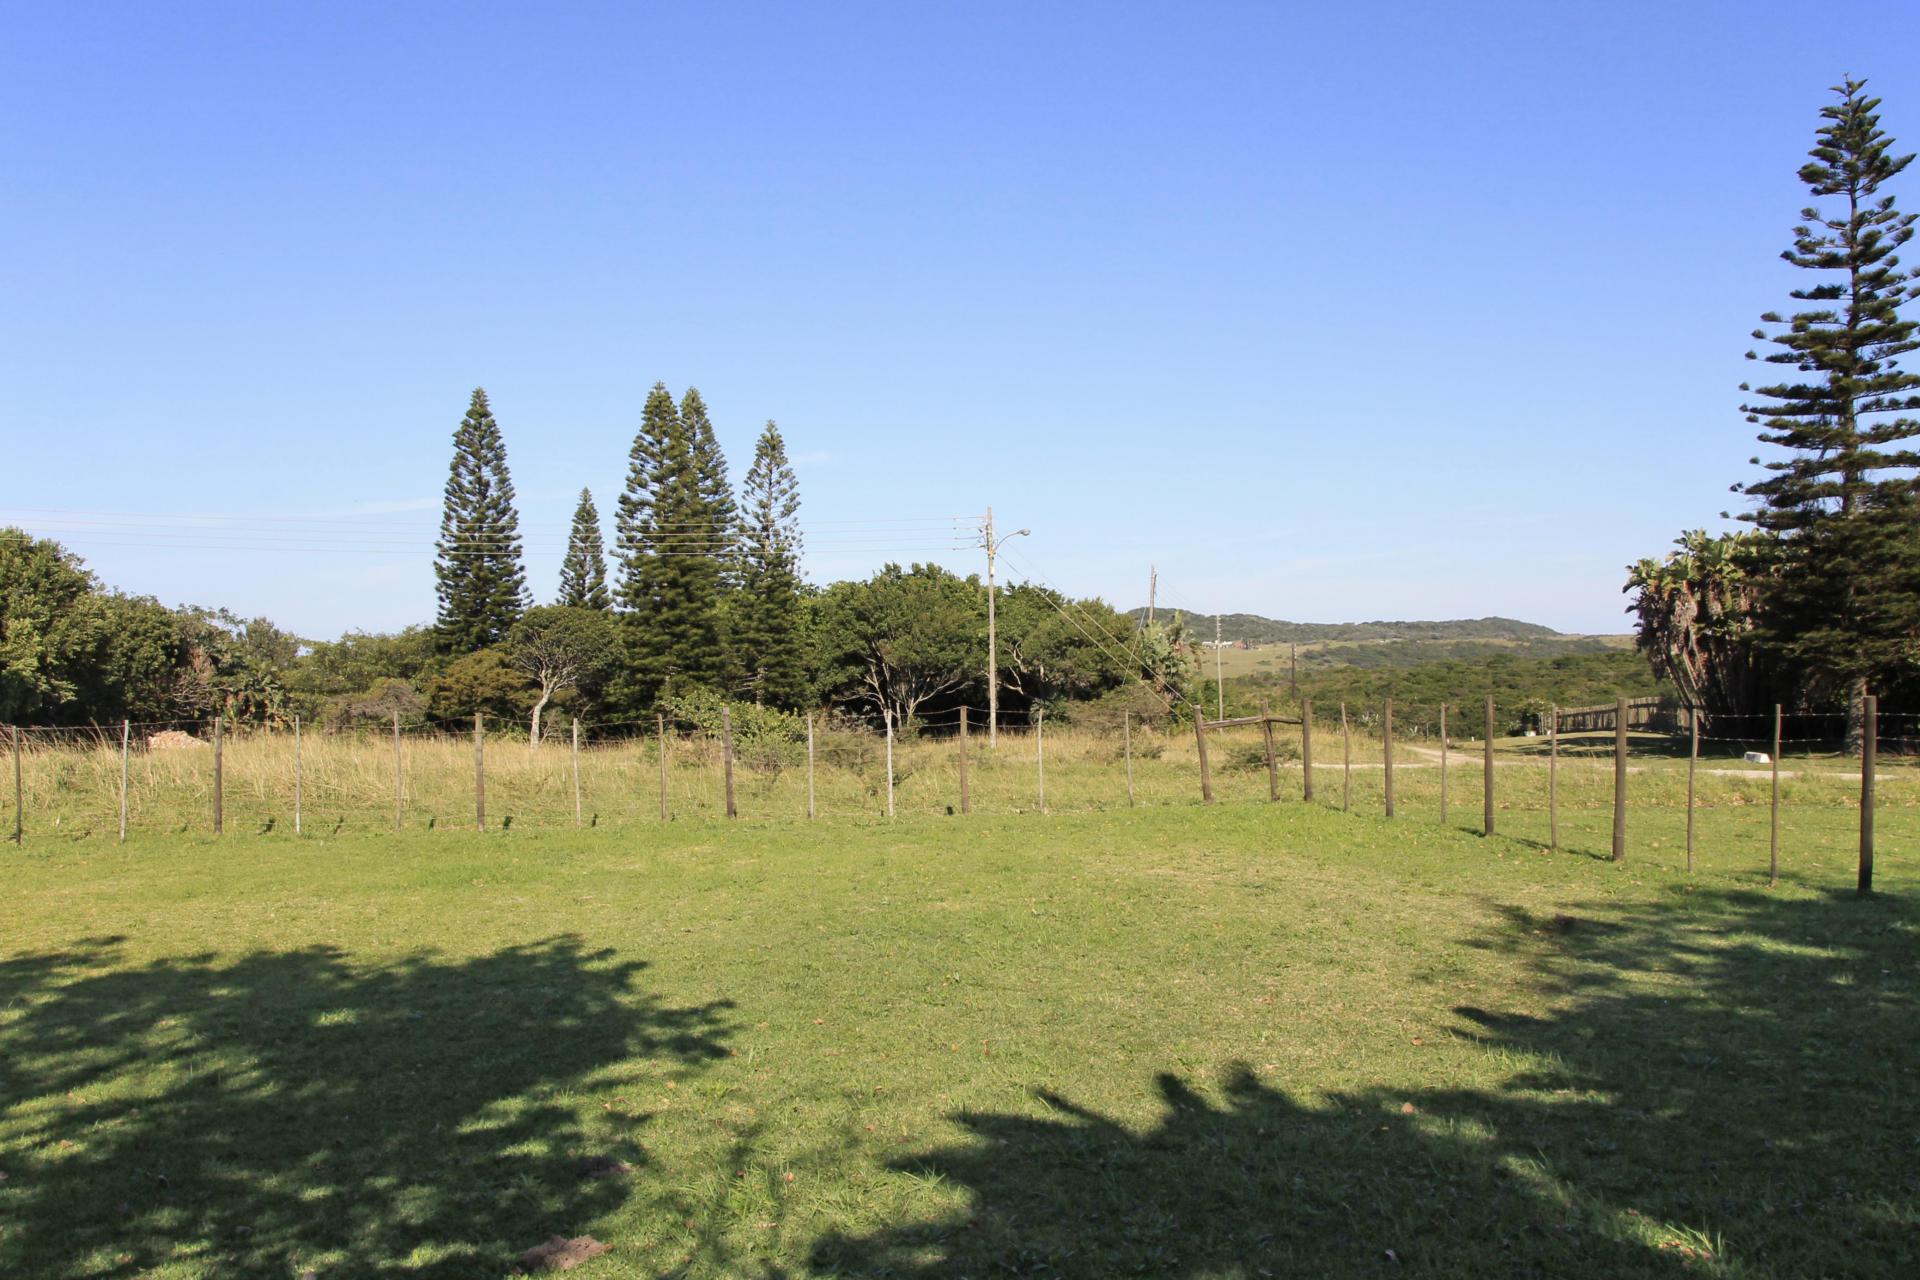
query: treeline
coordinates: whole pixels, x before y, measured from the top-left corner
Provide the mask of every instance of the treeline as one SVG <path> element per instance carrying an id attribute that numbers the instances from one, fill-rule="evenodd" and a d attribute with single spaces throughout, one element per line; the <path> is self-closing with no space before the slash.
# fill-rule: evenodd
<path id="1" fill-rule="evenodd" d="M 201 609 L 174 609 L 106 589 L 66 549 L 17 529 L 0 532 L 0 721 L 76 725 L 209 717 L 282 723 L 297 715 L 324 727 L 459 720 L 477 713 L 525 720 L 535 740 L 559 718 L 642 725 L 663 714 L 682 724 L 713 725 L 726 704 L 747 733 L 793 731 L 797 714 L 815 710 L 878 720 L 889 712 L 902 728 L 986 698 L 987 600 L 982 582 L 932 565 L 887 565 L 868 579 L 815 587 L 803 580 L 798 484 L 777 425 L 767 422 L 736 497 L 703 399 L 691 389 L 678 402 L 659 384 L 648 395 L 614 512 L 611 564 L 592 492 L 582 490 L 552 603 L 534 604 L 522 561 L 521 535 L 503 433 L 484 392 L 476 389 L 455 433 L 435 559 L 438 612 L 434 625 L 312 643 L 261 620 Z M 1018 720 L 1037 705 L 1058 713 L 1143 685 L 1158 691 L 1142 710 L 1164 713 L 1188 693 L 1195 664 L 1177 621 L 1143 631 L 1100 600 L 1075 600 L 1033 584 L 997 593 L 998 669 L 1003 713 Z"/>
<path id="2" fill-rule="evenodd" d="M 1675 551 L 1628 566 L 1640 645 L 1686 699 L 1714 713 L 1753 714 L 1780 703 L 1797 710 L 1846 712 L 1850 747 L 1858 743 L 1863 699 L 1870 691 L 1902 711 L 1920 709 L 1920 457 L 1912 441 L 1920 434 L 1920 377 L 1900 365 L 1920 344 L 1916 323 L 1903 311 L 1920 293 L 1920 270 L 1901 265 L 1897 251 L 1911 239 L 1915 214 L 1899 212 L 1891 186 L 1914 158 L 1898 155 L 1861 80 L 1838 85 L 1799 177 L 1811 196 L 1782 258 L 1808 274 L 1790 316 L 1769 310 L 1751 336 L 1773 350 L 1746 355 L 1777 370 L 1775 380 L 1740 387 L 1749 399 L 1739 408 L 1773 452 L 1760 479 L 1733 486 L 1753 503 L 1740 517 L 1752 528 L 1717 537 L 1698 530 L 1679 537 Z"/>

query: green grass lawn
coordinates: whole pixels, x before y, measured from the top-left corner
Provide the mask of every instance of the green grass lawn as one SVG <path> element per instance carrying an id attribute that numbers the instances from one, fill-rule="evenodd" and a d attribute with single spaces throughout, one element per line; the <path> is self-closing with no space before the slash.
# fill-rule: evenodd
<path id="1" fill-rule="evenodd" d="M 1685 877 L 1670 832 L 1641 829 L 1632 861 L 1602 862 L 1605 810 L 1575 809 L 1562 853 L 1532 843 L 1289 803 L 831 824 L 678 822 L 655 828 L 292 839 L 285 835 L 62 843 L 5 854 L 9 906 L 0 978 L 0 1276 L 506 1276 L 519 1252 L 553 1235 L 591 1234 L 611 1247 L 577 1274 L 614 1276 L 1882 1275 L 1920 1275 L 1920 1020 L 1915 1017 L 1919 819 L 1884 815 L 1880 897 L 1851 896 L 1851 811 L 1808 807 L 1777 889 L 1746 847 Z M 631 1166 L 615 1177 L 582 1177 L 580 1160 L 605 1155 Z"/>

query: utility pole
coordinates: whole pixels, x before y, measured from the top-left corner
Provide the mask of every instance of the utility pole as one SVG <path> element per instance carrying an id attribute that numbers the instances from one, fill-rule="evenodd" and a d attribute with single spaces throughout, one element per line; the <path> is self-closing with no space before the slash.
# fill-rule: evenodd
<path id="1" fill-rule="evenodd" d="M 1155 622 L 1156 613 L 1157 581 L 1157 567 L 1150 565 L 1149 602 L 1147 612 L 1147 626 L 1152 627 Z"/>
<path id="2" fill-rule="evenodd" d="M 989 748 L 997 748 L 998 699 L 996 607 L 994 569 L 995 559 L 999 549 L 1008 538 L 1029 535 L 1030 529 L 1022 528 L 997 540 L 994 535 L 993 510 L 988 506 L 983 531 L 983 545 L 986 552 L 987 568 L 988 653 L 987 670 L 989 725 Z"/>
<path id="3" fill-rule="evenodd" d="M 1297 672 L 1297 643 L 1290 643 L 1290 694 L 1296 701 L 1298 697 Z"/>
<path id="4" fill-rule="evenodd" d="M 1222 669 L 1221 617 L 1216 613 L 1216 671 L 1217 719 L 1224 720 L 1224 691 Z"/>

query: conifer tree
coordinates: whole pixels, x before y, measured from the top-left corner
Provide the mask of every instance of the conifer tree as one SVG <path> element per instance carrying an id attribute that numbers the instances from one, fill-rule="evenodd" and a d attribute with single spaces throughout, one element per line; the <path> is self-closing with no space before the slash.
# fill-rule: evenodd
<path id="1" fill-rule="evenodd" d="M 528 605 L 514 497 L 501 433 L 483 389 L 474 389 L 468 411 L 454 433 L 454 453 L 446 486 L 435 570 L 439 608 L 436 628 L 440 647 L 449 654 L 466 654 L 501 641 Z"/>
<path id="2" fill-rule="evenodd" d="M 732 664 L 722 642 L 723 587 L 734 544 L 731 494 L 722 503 L 713 490 L 712 477 L 717 474 L 724 485 L 725 465 L 696 392 L 686 398 L 695 418 L 691 426 L 661 383 L 647 397 L 642 426 L 632 449 L 627 484 L 616 514 L 616 551 L 622 567 L 618 598 L 633 624 L 631 648 L 636 662 L 636 683 L 650 692 L 629 694 L 628 701 L 649 700 L 689 684 L 720 688 Z"/>
<path id="3" fill-rule="evenodd" d="M 616 594 L 620 608 L 631 615 L 651 616 L 657 605 L 649 558 L 654 551 L 657 501 L 668 462 L 675 449 L 680 430 L 676 407 L 664 384 L 657 382 L 645 399 L 641 424 L 630 451 L 628 472 L 622 494 L 616 502 L 615 554 L 621 568 Z"/>
<path id="4" fill-rule="evenodd" d="M 611 597 L 606 584 L 606 566 L 600 521 L 590 490 L 583 488 L 571 527 L 567 551 L 562 564 L 557 605 L 608 611 L 611 606 Z"/>
<path id="5" fill-rule="evenodd" d="M 799 557 L 802 539 L 797 522 L 799 499 L 797 481 L 775 423 L 769 419 L 757 443 L 754 458 L 745 481 L 740 590 L 735 612 L 738 661 L 754 700 L 790 709 L 802 705 L 807 695 Z"/>
<path id="6" fill-rule="evenodd" d="M 736 584 L 738 564 L 736 542 L 739 532 L 739 513 L 727 472 L 727 466 L 711 425 L 705 403 L 697 388 L 689 388 L 681 400 L 680 415 L 692 454 L 703 531 L 709 526 L 719 549 L 722 590 L 727 590 Z"/>
<path id="7" fill-rule="evenodd" d="M 1814 197 L 1845 202 L 1829 211 L 1807 207 L 1782 259 L 1818 276 L 1789 296 L 1809 306 L 1786 319 L 1770 311 L 1754 334 L 1779 348 L 1759 359 L 1802 375 L 1748 390 L 1757 400 L 1742 409 L 1761 429 L 1760 441 L 1789 451 L 1764 465 L 1773 474 L 1743 488 L 1761 504 L 1744 517 L 1776 536 L 1773 584 L 1763 599 L 1761 636 L 1777 656 L 1810 675 L 1810 695 L 1843 696 L 1853 717 L 1868 681 L 1898 666 L 1898 655 L 1913 644 L 1920 617 L 1913 608 L 1891 610 L 1880 596 L 1908 579 L 1920 552 L 1909 512 L 1920 454 L 1908 442 L 1920 432 L 1920 377 L 1899 368 L 1899 358 L 1920 347 L 1915 322 L 1900 315 L 1902 306 L 1920 294 L 1920 274 L 1901 266 L 1896 250 L 1912 237 L 1914 214 L 1901 214 L 1883 187 L 1914 159 L 1892 154 L 1893 141 L 1878 125 L 1879 100 L 1865 95 L 1864 82 L 1848 78 L 1834 89 L 1840 100 L 1822 109 L 1816 144 L 1798 175 Z"/>

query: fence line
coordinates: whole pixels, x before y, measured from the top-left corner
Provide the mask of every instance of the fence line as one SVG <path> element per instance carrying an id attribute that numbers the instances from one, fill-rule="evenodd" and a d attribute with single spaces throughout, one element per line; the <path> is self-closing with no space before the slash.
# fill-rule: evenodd
<path id="1" fill-rule="evenodd" d="M 370 766 L 386 756 L 392 829 L 435 824 L 455 807 L 457 789 L 444 774 L 461 737 L 447 721 L 409 725 L 392 712 L 380 729 L 307 735 L 297 717 L 287 729 L 173 721 L 57 729 L 10 726 L 0 740 L 12 760 L 13 839 L 24 844 L 29 834 L 194 830 L 222 833 L 236 797 L 244 820 L 271 831 L 286 781 L 274 771 L 289 763 L 293 831 L 304 835 L 314 803 L 333 815 L 335 833 L 379 804 Z M 473 823 L 481 832 L 523 820 L 580 826 L 633 819 L 636 772 L 657 765 L 660 820 L 712 811 L 699 777 L 717 764 L 725 817 L 820 816 L 823 762 L 830 811 L 845 816 L 874 811 L 861 802 L 871 732 L 806 718 L 803 744 L 754 726 L 745 740 L 726 707 L 716 731 L 667 718 L 597 725 L 562 719 L 547 744 L 529 741 L 522 723 L 476 714 L 471 722 Z M 1833 747 L 1846 718 L 1826 713 L 1766 715 L 1767 769 L 1701 768 L 1701 744 L 1744 747 L 1755 718 L 1678 712 L 1667 720 L 1683 732 L 1656 731 L 1631 700 L 1620 699 L 1611 719 L 1613 858 L 1628 858 L 1631 774 L 1657 773 L 1660 754 L 1685 755 L 1685 866 L 1695 866 L 1700 779 L 1710 773 L 1767 784 L 1769 881 L 1778 882 L 1785 850 L 1788 778 L 1798 793 L 1828 775 L 1783 768 L 1784 751 Z M 1123 712 L 1116 735 L 1053 726 L 1042 707 L 1028 721 L 1034 754 L 993 750 L 981 764 L 998 803 L 1025 809 L 1011 780 L 1031 767 L 1034 808 L 1129 806 L 1145 803 L 1178 803 L 1178 725 L 1153 726 Z M 1273 713 L 1194 722 L 1191 748 L 1204 806 L 1226 795 L 1247 799 L 1244 775 L 1264 773 L 1268 803 L 1282 799 L 1281 771 L 1300 769 L 1302 801 L 1315 799 L 1312 704 L 1303 701 L 1298 717 Z M 916 718 L 905 735 L 890 710 L 885 717 L 884 814 L 896 816 L 903 793 L 917 810 L 940 805 L 939 790 L 955 781 L 960 815 L 972 814 L 976 796 L 969 707 Z M 1827 806 L 1859 809 L 1858 888 L 1872 891 L 1880 746 L 1920 730 L 1920 715 L 1881 713 L 1869 699 L 1857 797 Z M 1396 736 L 1394 704 L 1379 706 L 1379 766 L 1381 801 L 1386 817 L 1401 817 L 1398 770 L 1439 768 L 1440 820 L 1450 821 L 1452 737 L 1443 733 L 1435 750 Z M 1546 848 L 1560 848 L 1563 754 L 1603 754 L 1592 708 L 1551 709 L 1546 716 Z M 1528 734 L 1496 746 L 1493 700 L 1482 735 L 1483 835 L 1495 832 L 1498 773 L 1535 764 Z M 1354 718 L 1342 703 L 1341 777 L 1340 808 L 1352 809 Z M 784 809 L 778 777 L 804 760 L 805 792 Z M 505 788 L 503 817 L 489 824 L 489 784 Z M 1281 759 L 1281 731 L 1297 731 L 1298 763 Z M 1065 790 L 1050 795 L 1049 765 L 1056 765 Z"/>

